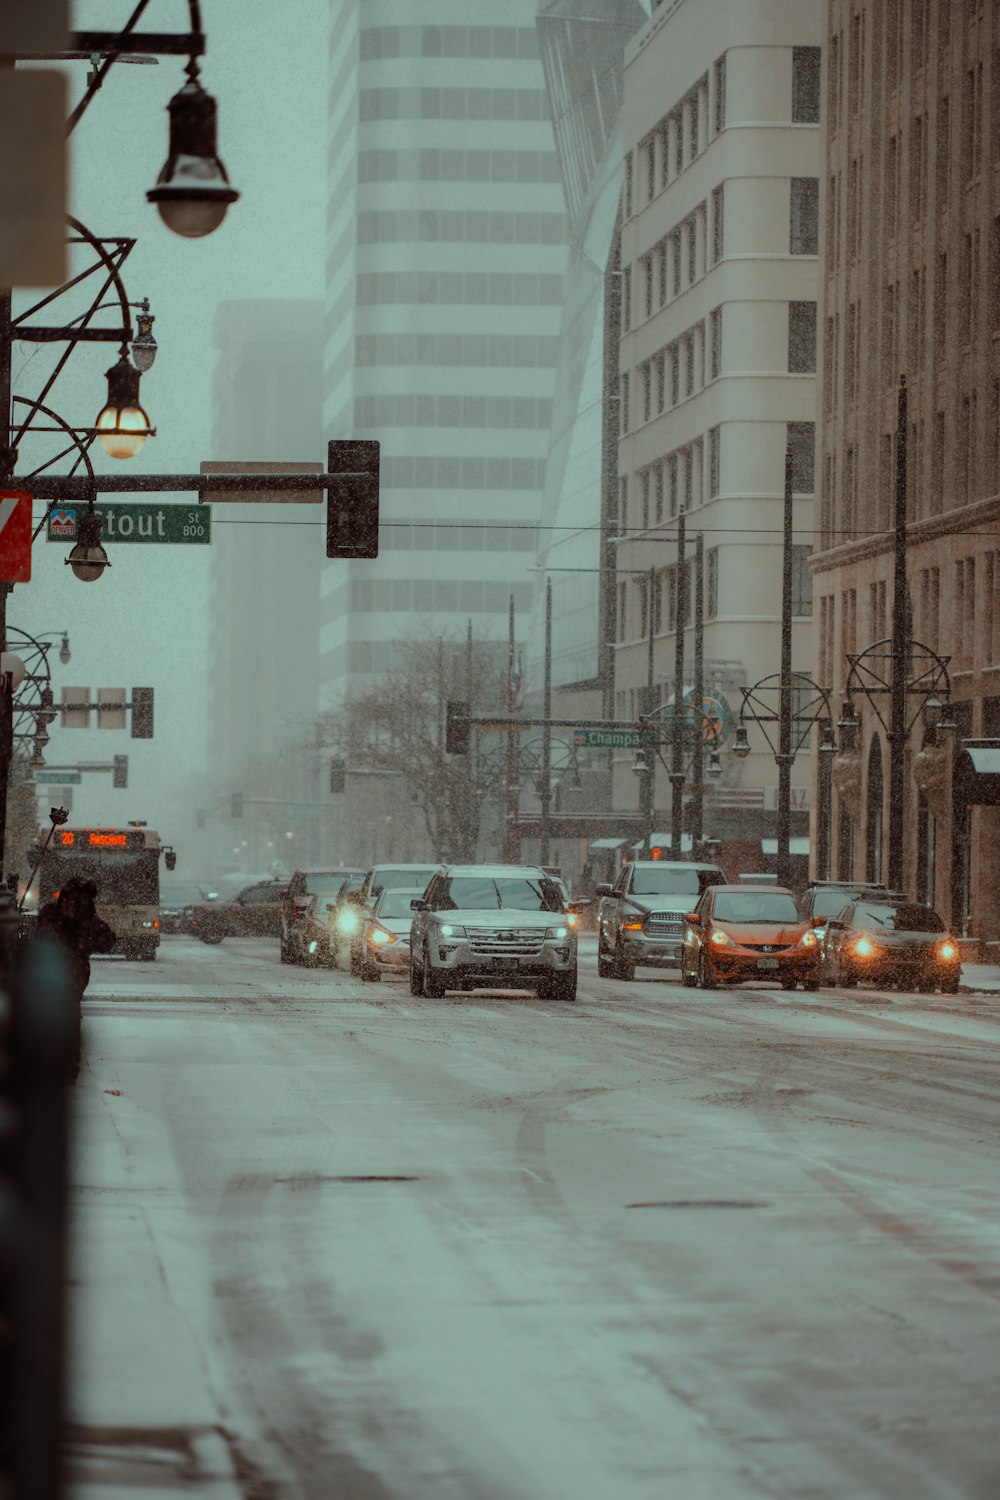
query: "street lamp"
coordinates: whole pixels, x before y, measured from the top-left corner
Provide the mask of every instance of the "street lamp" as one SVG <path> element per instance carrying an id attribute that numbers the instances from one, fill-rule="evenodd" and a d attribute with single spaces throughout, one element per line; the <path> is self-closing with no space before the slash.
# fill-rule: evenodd
<path id="1" fill-rule="evenodd" d="M 139 400 L 140 371 L 128 360 L 123 348 L 119 361 L 105 373 L 108 383 L 108 398 L 95 423 L 101 448 L 111 457 L 122 459 L 134 457 L 140 450 L 148 436 L 154 433 L 148 417 Z"/>
<path id="2" fill-rule="evenodd" d="M 170 119 L 168 157 L 154 188 L 148 191 L 147 200 L 155 204 L 165 225 L 183 238 L 200 238 L 210 233 L 222 223 L 230 203 L 238 199 L 239 193 L 231 187 L 226 171 L 217 154 L 217 107 L 215 99 L 203 89 L 198 79 L 198 64 L 192 56 L 187 67 L 188 81 L 170 101 L 168 107 Z"/>
<path id="3" fill-rule="evenodd" d="M 85 582 L 96 581 L 102 577 L 104 569 L 112 566 L 101 543 L 101 521 L 92 506 L 81 518 L 78 527 L 78 540 L 64 562 L 71 567 L 76 577 Z"/>

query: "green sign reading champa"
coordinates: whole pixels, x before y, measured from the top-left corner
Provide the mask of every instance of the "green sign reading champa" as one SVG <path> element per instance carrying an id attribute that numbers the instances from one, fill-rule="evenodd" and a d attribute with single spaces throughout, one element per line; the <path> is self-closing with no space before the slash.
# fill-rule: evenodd
<path id="1" fill-rule="evenodd" d="M 102 502 L 94 507 L 102 522 L 102 543 L 133 543 L 209 544 L 211 540 L 211 507 L 207 505 L 178 505 L 153 502 Z M 77 540 L 78 522 L 87 509 L 81 506 L 54 507 L 48 514 L 46 535 L 49 542 L 72 543 Z"/>

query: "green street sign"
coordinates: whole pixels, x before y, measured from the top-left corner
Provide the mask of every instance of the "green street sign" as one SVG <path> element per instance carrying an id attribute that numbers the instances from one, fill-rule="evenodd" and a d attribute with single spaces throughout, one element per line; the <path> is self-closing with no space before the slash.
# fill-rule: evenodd
<path id="1" fill-rule="evenodd" d="M 211 544 L 211 506 L 205 505 L 165 504 L 159 501 L 119 503 L 111 499 L 96 504 L 95 509 L 102 522 L 102 543 L 130 543 Z M 85 512 L 84 505 L 53 506 L 48 515 L 46 537 L 48 542 L 71 543 L 76 542 L 78 521 Z"/>
<path id="2" fill-rule="evenodd" d="M 33 779 L 36 784 L 53 785 L 74 785 L 81 784 L 82 780 L 81 772 L 77 770 L 37 770 Z"/>
<path id="3" fill-rule="evenodd" d="M 586 729 L 574 731 L 574 743 L 576 747 L 620 749 L 635 749 L 647 746 L 655 742 L 655 735 L 648 732 L 625 730 Z"/>

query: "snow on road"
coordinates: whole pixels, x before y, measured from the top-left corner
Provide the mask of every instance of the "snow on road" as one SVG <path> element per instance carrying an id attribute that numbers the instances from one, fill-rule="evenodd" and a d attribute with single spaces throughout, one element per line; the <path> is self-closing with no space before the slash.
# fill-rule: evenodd
<path id="1" fill-rule="evenodd" d="M 414 999 L 404 984 L 279 967 L 274 943 L 236 941 L 211 949 L 180 939 L 164 943 L 158 964 L 96 964 L 84 1018 L 85 1064 L 77 1096 L 73 1493 L 77 1500 L 166 1494 L 366 1500 L 711 1500 L 995 1497 L 1000 1479 L 997 1430 L 1000 1264 L 996 999 L 687 991 L 655 973 L 635 985 L 598 980 L 588 957 L 575 1008 L 523 994 Z"/>

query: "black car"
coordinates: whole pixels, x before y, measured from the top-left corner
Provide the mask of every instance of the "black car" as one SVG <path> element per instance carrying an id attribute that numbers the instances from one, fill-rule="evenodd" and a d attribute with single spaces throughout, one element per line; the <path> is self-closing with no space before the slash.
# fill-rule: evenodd
<path id="1" fill-rule="evenodd" d="M 827 928 L 830 918 L 838 916 L 850 902 L 868 898 L 875 901 L 906 902 L 905 892 L 891 891 L 883 883 L 860 881 L 811 881 L 799 903 L 804 917 L 811 922 L 819 944 L 821 965 L 824 959 Z"/>
<path id="2" fill-rule="evenodd" d="M 918 903 L 862 899 L 853 902 L 828 923 L 822 973 L 824 981 L 842 987 L 853 987 L 860 982 L 908 990 L 928 992 L 939 989 L 944 993 L 958 993 L 961 975 L 960 947 L 935 909 Z"/>
<path id="3" fill-rule="evenodd" d="M 160 934 L 192 934 L 194 930 L 193 920 L 195 907 L 205 902 L 207 893 L 198 885 L 187 881 L 160 885 Z"/>

